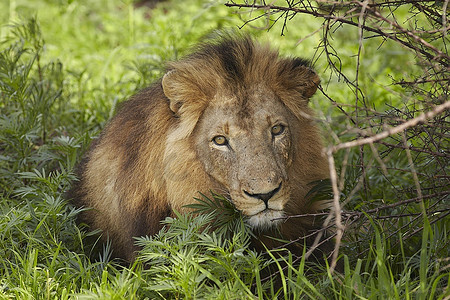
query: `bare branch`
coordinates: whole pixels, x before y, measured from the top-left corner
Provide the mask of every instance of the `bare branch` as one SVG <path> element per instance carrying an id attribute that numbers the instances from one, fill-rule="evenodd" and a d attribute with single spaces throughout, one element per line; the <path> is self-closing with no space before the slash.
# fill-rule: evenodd
<path id="1" fill-rule="evenodd" d="M 349 142 L 344 143 L 334 146 L 330 148 L 333 153 L 341 149 L 359 146 L 375 142 L 395 134 L 399 133 L 408 128 L 412 127 L 433 117 L 437 115 L 450 108 L 450 100 L 444 103 L 435 107 L 433 110 L 426 113 L 423 113 L 417 117 L 406 122 L 396 127 L 390 128 L 374 136 L 361 139 Z"/>

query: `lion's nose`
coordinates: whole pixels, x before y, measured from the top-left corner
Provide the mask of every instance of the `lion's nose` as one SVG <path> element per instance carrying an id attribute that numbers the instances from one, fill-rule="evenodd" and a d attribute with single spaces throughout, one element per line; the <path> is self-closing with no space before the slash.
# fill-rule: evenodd
<path id="1" fill-rule="evenodd" d="M 279 191 L 281 187 L 281 182 L 280 185 L 278 187 L 271 191 L 267 193 L 250 193 L 244 190 L 244 193 L 248 196 L 262 200 L 266 205 L 267 208 L 268 206 L 268 201 Z"/>

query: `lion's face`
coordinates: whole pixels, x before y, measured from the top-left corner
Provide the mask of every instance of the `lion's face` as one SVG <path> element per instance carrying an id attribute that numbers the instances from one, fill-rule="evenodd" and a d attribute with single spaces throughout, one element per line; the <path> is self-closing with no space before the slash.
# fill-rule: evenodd
<path id="1" fill-rule="evenodd" d="M 290 197 L 290 193 L 287 170 L 291 162 L 291 137 L 290 126 L 292 115 L 270 90 L 262 85 L 247 91 L 244 95 L 217 94 L 215 100 L 205 109 L 194 133 L 195 145 L 198 156 L 201 160 L 206 171 L 225 191 L 217 191 L 227 193 L 236 208 L 249 218 L 250 225 L 257 228 L 264 228 L 274 225 L 277 219 L 284 215 L 283 211 L 286 203 Z"/>

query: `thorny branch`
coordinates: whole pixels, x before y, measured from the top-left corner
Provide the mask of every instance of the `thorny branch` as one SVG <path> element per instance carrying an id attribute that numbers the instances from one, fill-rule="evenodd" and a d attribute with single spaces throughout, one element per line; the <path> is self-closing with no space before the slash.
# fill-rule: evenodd
<path id="1" fill-rule="evenodd" d="M 448 67 L 450 63 L 450 57 L 423 39 L 419 37 L 409 30 L 404 28 L 395 22 L 388 19 L 383 16 L 377 11 L 378 5 L 373 5 L 365 1 L 349 1 L 344 4 L 340 2 L 324 1 L 318 1 L 318 3 L 325 3 L 332 7 L 331 12 L 335 11 L 336 6 L 344 5 L 349 7 L 360 6 L 362 9 L 360 14 L 355 11 L 350 10 L 346 11 L 354 14 L 346 14 L 342 16 L 336 14 L 324 13 L 320 11 L 319 7 L 313 7 L 312 5 L 304 6 L 307 8 L 302 8 L 291 6 L 286 7 L 282 6 L 261 4 L 263 5 L 253 4 L 238 4 L 233 1 L 229 1 L 231 2 L 224 4 L 229 7 L 246 8 L 257 10 L 266 10 L 268 15 L 272 14 L 271 11 L 276 12 L 289 12 L 297 14 L 306 14 L 326 20 L 349 25 L 360 28 L 365 31 L 375 33 L 379 36 L 390 39 L 418 52 L 426 57 L 427 59 L 439 61 L 444 67 Z M 377 22 L 381 21 L 385 22 L 393 27 L 383 28 L 376 25 L 368 26 L 363 23 L 351 20 L 361 15 L 365 18 L 374 18 Z M 416 42 L 422 45 L 425 49 L 417 47 L 416 44 L 403 37 L 405 35 L 411 37 Z M 446 27 L 437 32 L 446 33 L 450 27 Z M 395 28 L 398 31 L 391 30 Z"/>
<path id="2" fill-rule="evenodd" d="M 324 122 L 327 131 L 331 133 L 330 144 L 324 151 L 330 166 L 330 186 L 329 197 L 333 207 L 330 212 L 291 216 L 287 218 L 323 217 L 323 228 L 291 242 L 296 242 L 315 235 L 316 239 L 305 256 L 309 256 L 316 247 L 324 243 L 325 232 L 333 225 L 336 244 L 331 263 L 331 270 L 335 268 L 342 240 L 358 249 L 359 240 L 370 238 L 369 218 L 378 221 L 387 239 L 397 239 L 402 232 L 400 239 L 404 242 L 417 236 L 423 229 L 425 219 L 430 224 L 441 222 L 450 215 L 450 176 L 447 169 L 450 164 L 449 133 L 450 102 L 448 96 L 450 89 L 450 57 L 448 52 L 449 32 L 448 12 L 449 0 L 440 1 L 430 0 L 336 1 L 320 0 L 286 1 L 244 0 L 227 2 L 225 6 L 236 9 L 241 16 L 249 15 L 249 19 L 244 21 L 244 26 L 265 17 L 266 29 L 271 29 L 276 22 L 282 22 L 281 35 L 290 24 L 295 24 L 296 18 L 302 15 L 313 16 L 323 21 L 320 28 L 300 39 L 299 44 L 312 35 L 321 35 L 321 41 L 317 48 L 318 58 L 324 55 L 332 75 L 339 80 L 343 80 L 354 95 L 353 105 L 351 100 L 344 104 L 340 103 L 322 86 L 318 86 L 323 96 L 329 100 L 346 121 L 347 129 L 342 133 L 334 132 L 333 120 Z M 421 71 L 404 78 L 393 78 L 388 72 L 385 76 L 392 79 L 391 87 L 384 87 L 390 93 L 398 93 L 399 87 L 403 89 L 399 97 L 406 100 L 404 107 L 393 107 L 383 112 L 378 111 L 367 96 L 368 89 L 360 84 L 362 55 L 361 50 L 364 40 L 380 39 L 380 48 L 390 41 L 413 54 Z M 344 73 L 339 46 L 335 46 L 333 35 L 343 28 L 357 28 L 359 37 L 355 68 L 352 73 Z M 389 196 L 373 194 L 370 177 L 377 175 L 390 185 Z M 407 19 L 399 16 L 399 11 L 407 12 Z M 360 249 L 359 255 L 364 256 L 367 249 Z M 395 163 L 401 159 L 404 165 L 399 166 Z M 402 184 L 400 180 L 408 180 L 409 185 Z M 391 244 L 398 245 L 398 240 Z"/>
<path id="3" fill-rule="evenodd" d="M 354 141 L 339 144 L 335 146 L 332 146 L 331 151 L 335 152 L 341 149 L 349 148 L 373 143 L 393 135 L 402 132 L 408 128 L 415 126 L 420 123 L 424 122 L 429 119 L 435 116 L 440 114 L 444 111 L 450 108 L 450 101 L 449 101 L 437 106 L 431 111 L 424 113 L 417 117 L 409 120 L 402 124 L 396 127 L 388 129 L 374 136 L 356 140 Z M 405 147 L 405 149 L 409 149 L 409 147 Z"/>

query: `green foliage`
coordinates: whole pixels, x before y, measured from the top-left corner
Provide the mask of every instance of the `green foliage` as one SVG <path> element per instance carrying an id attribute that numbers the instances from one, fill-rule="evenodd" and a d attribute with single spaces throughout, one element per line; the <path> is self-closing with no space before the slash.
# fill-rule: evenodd
<path id="1" fill-rule="evenodd" d="M 410 203 L 406 209 L 400 206 L 383 215 L 363 214 L 378 208 L 381 203 L 394 203 L 400 196 L 415 197 L 414 182 L 409 173 L 410 163 L 402 149 L 387 147 L 378 151 L 390 175 L 385 177 L 380 164 L 360 165 L 377 160 L 377 154 L 365 146 L 363 156 L 360 151 L 338 152 L 335 160 L 347 162 L 338 169 L 343 175 L 342 196 L 348 208 L 361 212 L 357 229 L 347 234 L 343 251 L 344 273 L 331 274 L 327 265 L 317 266 L 283 249 L 262 253 L 251 250 L 252 235 L 241 215 L 221 195 L 203 196 L 192 207 L 199 215 L 181 215 L 164 220 L 165 228 L 155 236 L 138 238 L 136 242 L 144 248 L 134 265 L 125 266 L 110 260 L 108 244 L 97 254 L 86 237 L 97 234 L 75 222 L 80 210 L 71 206 L 64 195 L 74 178 L 73 170 L 81 155 L 115 111 L 116 105 L 161 75 L 166 61 L 180 57 L 203 35 L 213 30 L 242 24 L 241 20 L 219 1 L 162 1 L 154 8 L 138 7 L 131 1 L 45 1 L 9 1 L 0 2 L 1 41 L 0 48 L 0 258 L 0 299 L 35 299 L 152 299 L 156 298 L 263 299 L 287 298 L 292 299 L 444 299 L 449 297 L 448 238 L 449 218 L 438 219 L 447 200 L 439 202 Z M 416 113 L 409 99 L 373 84 L 373 77 L 379 84 L 390 80 L 382 73 L 387 69 L 394 78 L 407 75 L 405 69 L 418 70 L 411 57 L 389 44 L 379 50 L 374 40 L 367 40 L 364 52 L 366 72 L 360 75 L 360 88 L 373 87 L 366 99 L 371 107 L 383 108 L 378 120 L 397 120 Z M 269 40 L 284 53 L 312 57 L 319 40 L 315 35 L 302 42 L 303 48 L 295 47 L 295 40 L 317 29 L 322 24 L 313 18 L 306 18 L 303 26 L 289 26 L 287 39 L 279 36 L 280 25 L 266 19 L 273 27 L 270 33 L 247 29 L 263 40 Z M 445 177 L 439 177 L 442 164 L 441 158 L 419 153 L 414 161 L 420 181 L 429 188 L 423 194 L 446 192 Z M 339 44 L 342 68 L 350 73 L 355 61 L 354 55 L 358 47 L 351 43 L 355 31 L 338 30 L 335 37 Z M 350 101 L 352 93 L 340 87 L 341 83 L 327 71 L 327 61 L 319 57 L 315 63 L 322 78 L 330 76 L 329 91 L 334 100 Z M 353 139 L 357 133 L 347 129 L 351 121 L 341 118 L 342 111 L 322 109 L 324 118 L 337 117 L 331 125 L 343 140 Z M 310 201 L 330 199 L 330 182 L 322 181 L 311 186 Z M 426 135 L 407 132 L 408 142 L 415 147 L 432 143 Z M 428 218 L 418 218 L 416 213 L 433 208 Z M 322 98 L 312 104 L 319 108 L 329 107 Z M 409 214 L 396 219 L 382 219 L 390 215 Z M 374 124 L 368 119 L 360 123 L 361 128 Z M 371 188 L 354 191 L 362 183 Z M 393 86 L 393 92 L 404 91 L 403 87 Z M 351 108 L 343 109 L 352 116 Z M 388 143 L 398 143 L 393 137 Z"/>
<path id="2" fill-rule="evenodd" d="M 249 238 L 245 231 L 239 231 L 230 239 L 225 239 L 222 234 L 209 230 L 209 225 L 212 220 L 212 215 L 204 215 L 194 218 L 188 215 L 178 215 L 176 219 L 166 219 L 165 224 L 169 227 L 154 237 L 140 239 L 139 244 L 144 245 L 141 257 L 147 268 L 143 273 L 150 280 L 147 288 L 150 293 L 150 298 L 160 297 L 165 298 L 177 298 L 190 299 L 205 298 L 242 299 L 253 295 L 248 284 L 254 282 L 260 267 L 262 259 L 257 253 L 248 250 Z"/>
<path id="3" fill-rule="evenodd" d="M 211 198 L 204 195 L 200 198 L 196 199 L 198 202 L 194 204 L 187 205 L 186 207 L 192 208 L 193 213 L 202 214 L 213 214 L 216 216 L 209 221 L 215 232 L 221 234 L 228 234 L 232 232 L 237 232 L 246 231 L 250 234 L 249 228 L 246 227 L 245 218 L 223 195 L 219 195 L 212 192 Z"/>

